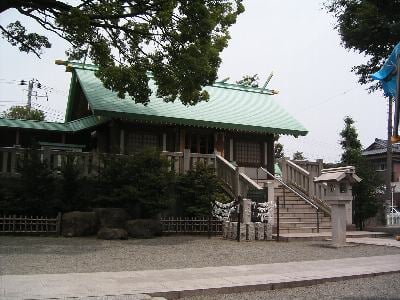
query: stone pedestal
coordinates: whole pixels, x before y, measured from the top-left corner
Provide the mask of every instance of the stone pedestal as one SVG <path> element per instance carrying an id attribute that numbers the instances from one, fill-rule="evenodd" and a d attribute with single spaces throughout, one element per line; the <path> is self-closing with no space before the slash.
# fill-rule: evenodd
<path id="1" fill-rule="evenodd" d="M 233 240 L 236 240 L 237 238 L 237 222 L 230 222 L 230 232 L 229 236 L 230 236 L 229 238 Z"/>
<path id="2" fill-rule="evenodd" d="M 222 234 L 224 239 L 228 239 L 230 238 L 229 233 L 230 235 L 230 222 L 228 221 L 224 221 L 222 224 Z"/>
<path id="3" fill-rule="evenodd" d="M 266 240 L 270 241 L 273 240 L 272 235 L 272 231 L 273 225 L 271 223 L 267 223 L 266 225 L 265 223 L 264 231 L 265 229 L 264 234 L 265 241 Z"/>
<path id="4" fill-rule="evenodd" d="M 255 232 L 254 223 L 249 223 L 247 224 L 246 225 L 246 240 L 249 241 L 255 240 Z"/>
<path id="5" fill-rule="evenodd" d="M 242 213 L 240 222 L 244 224 L 252 223 L 251 222 L 251 200 L 249 199 L 242 199 L 240 204 L 242 208 Z"/>
<path id="6" fill-rule="evenodd" d="M 255 240 L 264 240 L 264 225 L 266 225 L 260 222 L 256 222 L 254 225 L 255 231 Z"/>
<path id="7" fill-rule="evenodd" d="M 332 235 L 332 245 L 336 247 L 340 247 L 345 245 L 346 243 L 346 225 L 347 221 L 346 214 L 346 206 L 344 202 L 345 201 L 334 201 L 336 202 L 331 201 L 330 203 L 331 207 L 331 213 Z"/>

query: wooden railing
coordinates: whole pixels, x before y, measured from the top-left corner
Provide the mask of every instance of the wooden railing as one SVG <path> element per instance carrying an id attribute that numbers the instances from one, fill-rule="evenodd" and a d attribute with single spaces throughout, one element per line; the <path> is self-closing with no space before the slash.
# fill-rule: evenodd
<path id="1" fill-rule="evenodd" d="M 222 235 L 222 221 L 214 218 L 210 219 L 206 217 L 198 218 L 193 218 L 171 217 L 161 217 L 160 221 L 162 225 L 162 229 L 163 233 L 189 234 L 201 234 Z"/>
<path id="2" fill-rule="evenodd" d="M 99 154 L 95 152 L 75 152 L 47 149 L 34 150 L 34 154 L 30 153 L 30 149 L 11 147 L 0 148 L 0 174 L 4 176 L 13 176 L 18 175 L 18 167 L 26 155 L 37 155 L 42 161 L 46 161 L 48 168 L 56 173 L 59 171 L 63 164 L 69 159 L 82 170 L 82 176 L 90 176 L 97 175 L 99 171 L 104 165 L 104 158 L 109 158 L 113 157 L 117 158 L 126 157 L 126 155 L 114 154 Z M 178 173 L 184 173 L 195 168 L 196 165 L 200 163 L 210 166 L 215 167 L 215 154 L 207 154 L 191 153 L 188 149 L 183 152 L 161 152 L 171 163 L 171 169 Z"/>
<path id="3" fill-rule="evenodd" d="M 209 154 L 191 153 L 189 149 L 185 149 L 184 152 L 170 152 L 164 151 L 160 153 L 166 157 L 171 164 L 171 168 L 178 174 L 182 173 L 186 173 L 187 171 L 195 169 L 197 164 L 203 164 L 209 166 L 215 167 L 215 163 L 216 159 L 215 154 Z"/>
<path id="4" fill-rule="evenodd" d="M 238 167 L 233 165 L 228 161 L 221 156 L 220 155 L 216 155 L 215 165 L 217 177 L 224 183 L 228 191 L 231 191 L 231 196 L 236 199 L 239 196 L 246 198 L 249 189 L 253 189 L 262 191 L 264 189 L 246 175 L 240 172 Z"/>
<path id="5" fill-rule="evenodd" d="M 322 210 L 326 213 L 330 215 L 330 208 L 328 204 L 324 201 L 325 195 L 325 191 L 326 187 L 322 184 L 314 182 L 314 177 L 319 176 L 313 172 L 310 172 L 292 162 L 292 161 L 285 159 L 281 159 L 280 164 L 282 172 L 282 180 L 289 186 L 295 189 L 303 194 Z"/>
<path id="6" fill-rule="evenodd" d="M 60 234 L 61 213 L 55 218 L 51 218 L 40 216 L 27 216 L 7 215 L 0 216 L 0 233 L 5 234 L 12 234 L 16 233 L 27 234 Z"/>
<path id="7" fill-rule="evenodd" d="M 32 151 L 31 149 L 19 148 L 0 148 L 0 174 L 4 176 L 13 176 L 18 175 L 18 166 L 22 166 L 22 162 L 26 155 L 37 155 L 41 161 L 45 161 L 48 168 L 56 173 L 60 170 L 61 166 L 66 163 L 67 160 L 72 160 L 74 164 L 80 167 L 83 176 L 90 176 L 98 173 L 99 169 L 103 166 L 103 162 L 102 158 L 105 155 L 89 152 L 74 152 L 46 149 L 40 149 Z"/>

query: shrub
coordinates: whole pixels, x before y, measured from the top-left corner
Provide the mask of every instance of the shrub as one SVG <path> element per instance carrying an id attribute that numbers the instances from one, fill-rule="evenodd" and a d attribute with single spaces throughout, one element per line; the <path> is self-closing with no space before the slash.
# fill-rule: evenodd
<path id="1" fill-rule="evenodd" d="M 172 198 L 174 175 L 169 169 L 169 163 L 158 151 L 152 150 L 148 150 L 137 154 L 133 156 L 107 159 L 104 161 L 105 167 L 101 170 L 98 181 L 100 192 L 95 200 L 95 205 L 103 207 L 119 207 L 127 209 L 128 213 L 135 218 L 146 218 L 153 217 L 168 207 Z"/>
<path id="2" fill-rule="evenodd" d="M 179 176 L 176 185 L 176 204 L 179 215 L 191 217 L 204 217 L 210 215 L 212 206 L 211 205 L 215 200 L 224 203 L 229 202 L 229 198 L 224 192 L 222 188 L 221 183 L 215 175 L 215 170 L 202 164 L 198 164 L 195 170 L 191 170 L 184 174 Z"/>

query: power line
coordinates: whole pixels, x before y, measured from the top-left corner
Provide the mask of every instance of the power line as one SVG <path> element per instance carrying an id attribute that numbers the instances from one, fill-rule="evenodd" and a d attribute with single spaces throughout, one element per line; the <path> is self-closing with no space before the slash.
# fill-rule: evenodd
<path id="1" fill-rule="evenodd" d="M 324 100 L 320 102 L 313 105 L 308 106 L 297 112 L 297 113 L 301 113 L 307 110 L 312 109 L 321 105 L 326 104 L 326 103 L 331 101 L 335 99 L 351 92 L 358 89 L 362 88 L 362 86 L 358 86 L 353 88 L 352 88 L 345 91 L 332 96 L 327 98 Z"/>

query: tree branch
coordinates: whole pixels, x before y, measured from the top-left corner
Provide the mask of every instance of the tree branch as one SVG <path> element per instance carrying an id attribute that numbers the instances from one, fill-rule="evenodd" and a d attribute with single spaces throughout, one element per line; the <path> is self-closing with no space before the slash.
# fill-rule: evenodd
<path id="1" fill-rule="evenodd" d="M 11 39 L 22 45 L 27 48 L 31 51 L 39 58 L 40 58 L 40 54 L 33 48 L 13 35 L 9 32 L 2 26 L 0 24 L 0 28 L 4 34 L 5 34 Z"/>

